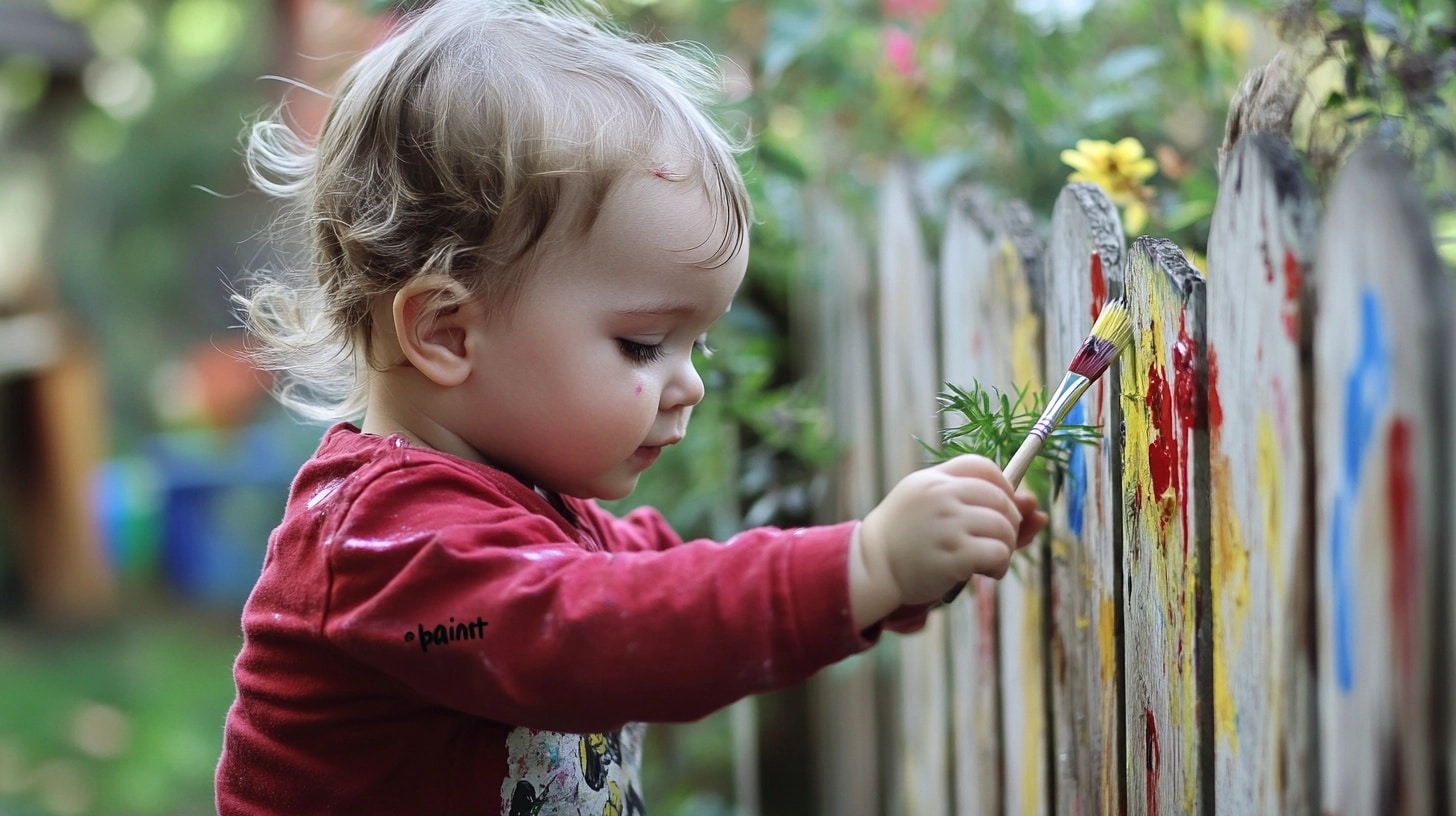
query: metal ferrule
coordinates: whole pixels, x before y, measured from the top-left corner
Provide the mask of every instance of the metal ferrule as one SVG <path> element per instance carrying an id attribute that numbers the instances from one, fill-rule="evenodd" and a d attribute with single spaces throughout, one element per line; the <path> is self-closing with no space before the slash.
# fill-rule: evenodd
<path id="1" fill-rule="evenodd" d="M 1056 425 L 1060 424 L 1072 407 L 1086 391 L 1093 381 L 1085 376 L 1068 372 L 1050 399 L 1046 408 L 1031 431 L 1045 439 Z"/>

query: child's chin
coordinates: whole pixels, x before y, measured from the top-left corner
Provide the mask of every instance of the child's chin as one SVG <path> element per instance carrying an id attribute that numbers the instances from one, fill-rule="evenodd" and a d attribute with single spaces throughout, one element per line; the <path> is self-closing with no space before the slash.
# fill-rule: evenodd
<path id="1" fill-rule="evenodd" d="M 603 501 L 612 501 L 627 498 L 635 489 L 637 485 L 637 479 L 633 478 L 628 484 L 622 485 L 618 485 L 604 486 L 600 489 L 593 492 L 596 499 Z"/>
<path id="2" fill-rule="evenodd" d="M 597 482 L 579 485 L 576 489 L 557 491 L 563 494 L 582 499 L 593 499 L 601 501 L 612 501 L 626 498 L 635 491 L 638 483 L 638 476 L 634 476 L 618 479 L 604 479 Z"/>

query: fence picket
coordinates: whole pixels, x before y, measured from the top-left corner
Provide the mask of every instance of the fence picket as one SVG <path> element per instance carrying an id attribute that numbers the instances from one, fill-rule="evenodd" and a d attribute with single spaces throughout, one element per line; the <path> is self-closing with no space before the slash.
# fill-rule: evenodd
<path id="1" fill-rule="evenodd" d="M 953 792 L 957 816 L 980 816 L 1000 813 L 1002 804 L 1000 719 L 999 715 L 996 583 L 978 576 L 966 588 L 961 599 L 945 609 L 950 638 Z M 992 305 L 988 298 L 995 234 L 994 216 L 976 189 L 965 188 L 954 191 L 942 241 L 940 272 L 940 346 L 944 380 L 967 387 L 971 379 L 984 379 L 988 385 L 1003 365 L 997 351 L 1003 347 L 992 332 L 996 324 L 983 313 Z"/>
<path id="2" fill-rule="evenodd" d="M 1114 531 L 1119 520 L 1113 495 L 1112 470 L 1120 445 L 1114 437 L 1120 429 L 1120 407 L 1114 399 L 1115 373 L 1110 371 L 1070 410 L 1067 422 L 1102 425 L 1105 439 L 1096 450 L 1074 450 L 1064 484 L 1048 508 L 1052 516 L 1050 578 L 1054 603 L 1051 632 L 1052 708 L 1055 713 L 1055 792 L 1057 813 L 1117 813 L 1121 797 L 1118 690 L 1120 679 L 1117 644 L 1118 546 Z M 1045 285 L 1045 354 L 1049 371 L 1059 379 L 1108 299 L 1123 294 L 1124 238 L 1117 211 L 1100 188 L 1085 183 L 1064 187 L 1053 208 Z"/>
<path id="3" fill-rule="evenodd" d="M 814 281 L 800 299 L 816 306 L 799 320 L 812 326 L 810 345 L 825 382 L 827 412 L 832 431 L 841 439 L 852 440 L 838 460 L 831 497 L 822 519 L 828 523 L 862 515 L 874 506 L 879 494 L 875 422 L 874 337 L 863 328 L 874 324 L 873 276 L 865 237 L 849 215 L 824 194 L 808 201 L 814 238 L 809 244 L 822 254 L 812 266 L 833 279 Z M 879 746 L 882 741 L 877 716 L 876 654 L 859 655 L 820 673 L 810 681 L 811 721 L 815 736 L 815 789 L 819 816 L 876 816 L 883 812 Z"/>
<path id="4" fill-rule="evenodd" d="M 1125 425 L 1122 497 L 1124 519 L 1125 627 L 1125 701 L 1127 812 L 1147 816 L 1160 813 L 1198 814 L 1205 812 L 1203 752 L 1208 685 L 1204 678 L 1210 646 L 1207 614 L 1208 517 L 1207 428 L 1203 398 L 1206 381 L 1204 280 L 1170 241 L 1144 237 L 1135 241 L 1129 253 L 1125 282 L 1134 331 L 1132 344 L 1120 361 L 1120 394 Z"/>
<path id="5" fill-rule="evenodd" d="M 925 453 L 916 440 L 933 441 L 936 437 L 937 395 L 940 385 L 934 336 L 934 279 L 920 233 L 919 221 L 912 195 L 910 167 L 902 163 L 890 166 L 880 192 L 878 274 L 880 345 L 880 405 L 883 484 L 887 487 L 925 464 Z M 919 816 L 949 814 L 949 748 L 950 726 L 946 687 L 948 678 L 945 616 L 931 614 L 923 631 L 915 636 L 896 640 L 901 658 L 896 676 L 899 688 L 900 756 L 894 774 L 898 812 Z"/>
<path id="6" fill-rule="evenodd" d="M 1443 362 L 1436 352 L 1437 262 L 1425 213 L 1411 186 L 1408 167 L 1392 153 L 1369 145 L 1353 154 L 1334 184 L 1318 247 L 1315 284 L 1319 313 L 1314 335 L 1314 381 L 1322 396 L 1316 407 L 1317 532 L 1320 746 L 1323 769 L 1321 809 L 1327 813 L 1423 814 L 1432 812 L 1434 781 L 1433 671 L 1434 571 L 1437 523 L 1438 387 Z"/>
<path id="7" fill-rule="evenodd" d="M 1213 627 L 1214 783 L 1219 813 L 1312 813 L 1317 789 L 1312 740 L 1314 727 L 1313 668 L 1315 645 L 1308 623 L 1313 613 L 1313 561 L 1308 442 L 1310 395 L 1301 358 L 1311 330 L 1304 281 L 1313 256 L 1314 202 L 1289 143 L 1255 135 L 1240 140 L 1229 163 L 1213 217 L 1210 239 L 1207 333 L 1211 511 L 1211 581 Z"/>
<path id="8" fill-rule="evenodd" d="M 1013 570 L 1000 581 L 998 617 L 1004 767 L 1004 804 L 1007 813 L 1033 815 L 1050 813 L 1050 770 L 1047 763 L 1049 714 L 1046 694 L 1046 544 L 1044 535 L 1019 556 Z M 1032 297 L 1033 282 L 1040 277 L 1044 253 L 1031 213 L 1014 201 L 1004 208 L 999 222 L 1000 230 L 991 270 L 991 288 L 983 312 L 1000 312 L 1005 328 L 999 335 L 1004 378 L 999 384 L 1003 389 L 1021 386 L 1036 390 L 1044 384 L 1040 351 L 1041 319 Z"/>

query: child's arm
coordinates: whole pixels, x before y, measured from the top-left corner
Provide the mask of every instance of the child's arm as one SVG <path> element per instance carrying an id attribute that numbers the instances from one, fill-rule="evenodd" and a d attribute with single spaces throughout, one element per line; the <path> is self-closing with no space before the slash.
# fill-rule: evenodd
<path id="1" fill-rule="evenodd" d="M 1013 551 L 1029 542 L 1048 522 L 1045 514 L 1036 510 L 1036 498 L 1028 492 L 1016 493 L 994 462 L 983 457 L 965 455 L 913 473 L 901 480 L 865 518 L 852 539 L 849 563 L 851 608 L 855 625 L 868 628 L 901 606 L 932 602 L 951 586 L 977 573 L 999 578 L 1006 574 Z"/>

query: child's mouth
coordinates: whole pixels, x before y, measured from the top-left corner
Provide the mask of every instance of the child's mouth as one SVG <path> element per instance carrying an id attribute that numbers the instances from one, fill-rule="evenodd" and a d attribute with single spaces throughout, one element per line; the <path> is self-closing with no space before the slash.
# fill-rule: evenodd
<path id="1" fill-rule="evenodd" d="M 662 449 L 661 447 L 643 446 L 637 449 L 633 454 L 630 461 L 633 465 L 639 469 L 645 469 L 649 467 L 656 461 L 660 454 Z"/>

